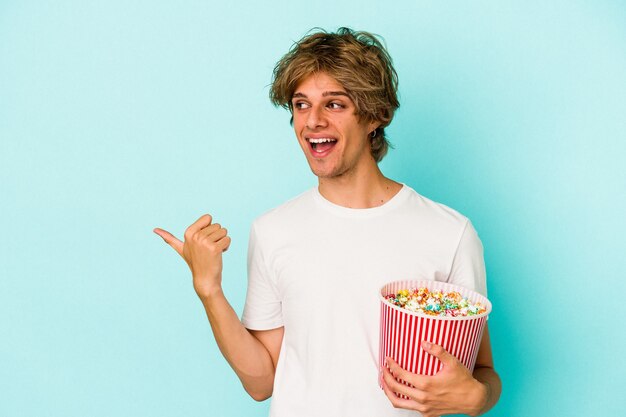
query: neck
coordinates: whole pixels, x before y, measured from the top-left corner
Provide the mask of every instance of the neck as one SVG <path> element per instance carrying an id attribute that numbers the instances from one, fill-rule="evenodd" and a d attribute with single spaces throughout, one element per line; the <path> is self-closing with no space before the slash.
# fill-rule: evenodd
<path id="1" fill-rule="evenodd" d="M 376 164 L 375 169 L 371 169 L 368 173 L 356 176 L 342 175 L 331 178 L 318 178 L 319 185 L 318 188 L 321 195 L 329 201 L 338 205 L 349 208 L 371 208 L 381 206 L 391 199 L 402 187 L 402 185 L 384 176 Z"/>

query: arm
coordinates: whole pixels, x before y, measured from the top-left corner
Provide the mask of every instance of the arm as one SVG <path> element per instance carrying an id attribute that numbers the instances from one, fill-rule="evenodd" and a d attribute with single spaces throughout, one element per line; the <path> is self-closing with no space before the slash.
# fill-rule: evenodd
<path id="1" fill-rule="evenodd" d="M 487 397 L 483 406 L 479 411 L 479 415 L 485 413 L 495 406 L 500 396 L 502 387 L 500 378 L 495 371 L 492 354 L 488 326 L 486 326 L 481 342 L 478 353 L 475 368 L 473 374 L 474 378 L 485 386 L 487 393 Z"/>
<path id="2" fill-rule="evenodd" d="M 221 291 L 219 293 L 201 299 L 219 349 L 239 378 L 246 392 L 256 401 L 262 401 L 272 396 L 275 371 L 284 332 L 284 327 L 265 331 L 253 331 L 245 328 Z"/>
<path id="3" fill-rule="evenodd" d="M 245 328 L 223 294 L 221 285 L 222 275 L 222 253 L 228 249 L 230 241 L 227 231 L 218 224 L 212 224 L 212 216 L 204 215 L 186 230 L 184 243 L 165 230 L 156 228 L 154 232 L 163 238 L 187 263 L 192 273 L 194 288 L 204 307 L 220 351 L 236 373 L 245 389 L 255 400 L 261 401 L 270 397 L 272 393 L 275 370 L 283 335 L 283 327 L 266 331 L 251 331 Z"/>
<path id="4" fill-rule="evenodd" d="M 472 373 L 455 358 L 438 345 L 423 344 L 424 351 L 440 359 L 444 367 L 434 376 L 426 376 L 411 374 L 402 369 L 393 360 L 387 360 L 393 374 L 404 380 L 412 383 L 415 388 L 404 391 L 407 387 L 398 383 L 392 375 L 385 368 L 386 394 L 394 406 L 422 411 L 425 416 L 437 416 L 442 414 L 463 413 L 474 416 L 484 413 L 493 407 L 498 400 L 501 390 L 500 380 L 494 368 L 488 328 L 486 326 L 478 352 L 474 373 Z M 486 293 L 486 275 L 482 244 L 471 223 L 467 221 L 456 249 L 448 279 L 452 283 L 474 289 L 482 294 Z M 404 400 L 396 396 L 394 392 L 405 394 L 411 400 Z"/>
<path id="5" fill-rule="evenodd" d="M 438 345 L 423 343 L 424 350 L 436 357 L 443 363 L 443 368 L 436 376 L 426 376 L 413 374 L 403 369 L 390 358 L 386 359 L 391 371 L 384 368 L 385 393 L 394 407 L 416 410 L 422 413 L 424 417 L 463 413 L 472 416 L 476 416 L 486 412 L 494 406 L 500 396 L 501 386 L 500 380 L 494 369 L 488 330 L 486 326 L 479 350 L 475 369 L 473 374 L 455 358 Z M 395 376 L 410 383 L 414 386 L 409 387 L 396 381 Z M 397 397 L 395 393 L 403 394 L 409 398 L 408 400 Z"/>

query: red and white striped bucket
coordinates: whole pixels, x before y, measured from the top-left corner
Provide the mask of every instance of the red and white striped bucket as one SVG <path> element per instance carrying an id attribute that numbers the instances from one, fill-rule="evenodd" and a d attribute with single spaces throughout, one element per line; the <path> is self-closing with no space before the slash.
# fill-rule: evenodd
<path id="1" fill-rule="evenodd" d="M 463 287 L 442 282 L 426 280 L 405 280 L 388 283 L 381 288 L 380 297 L 381 307 L 379 357 L 379 384 L 382 388 L 383 369 L 386 357 L 390 357 L 403 368 L 413 373 L 433 376 L 442 368 L 442 363 L 420 347 L 423 340 L 440 345 L 467 367 L 472 372 L 474 367 L 480 343 L 488 315 L 493 307 L 487 298 L 478 293 Z M 433 316 L 415 312 L 390 304 L 384 297 L 389 294 L 396 294 L 399 290 L 425 287 L 432 291 L 452 292 L 456 291 L 473 303 L 479 302 L 486 307 L 486 312 L 478 315 L 462 317 Z M 399 382 L 410 385 L 404 381 L 398 379 Z"/>

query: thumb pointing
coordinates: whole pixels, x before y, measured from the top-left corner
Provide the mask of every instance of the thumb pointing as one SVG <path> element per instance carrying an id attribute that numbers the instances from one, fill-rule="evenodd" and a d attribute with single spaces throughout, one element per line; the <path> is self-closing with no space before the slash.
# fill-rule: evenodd
<path id="1" fill-rule="evenodd" d="M 181 256 L 183 256 L 183 246 L 184 246 L 183 242 L 178 239 L 170 233 L 164 230 L 159 228 L 154 228 L 153 232 L 158 235 L 169 245 Z"/>

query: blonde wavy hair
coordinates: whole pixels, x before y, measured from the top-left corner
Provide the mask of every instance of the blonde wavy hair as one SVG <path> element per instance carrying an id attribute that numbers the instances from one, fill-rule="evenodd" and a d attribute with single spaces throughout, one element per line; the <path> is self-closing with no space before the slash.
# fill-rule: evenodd
<path id="1" fill-rule="evenodd" d="M 308 34 L 290 48 L 289 52 L 282 57 L 275 66 L 269 95 L 273 104 L 288 109 L 293 115 L 292 100 L 293 94 L 300 81 L 315 73 L 324 72 L 339 82 L 344 88 L 355 105 L 357 118 L 368 122 L 379 122 L 380 126 L 370 136 L 372 157 L 379 163 L 387 152 L 390 145 L 383 130 L 389 125 L 399 104 L 397 96 L 398 80 L 397 74 L 392 64 L 392 60 L 378 36 L 367 32 L 356 31 L 343 27 L 333 34 L 318 28 Z"/>

